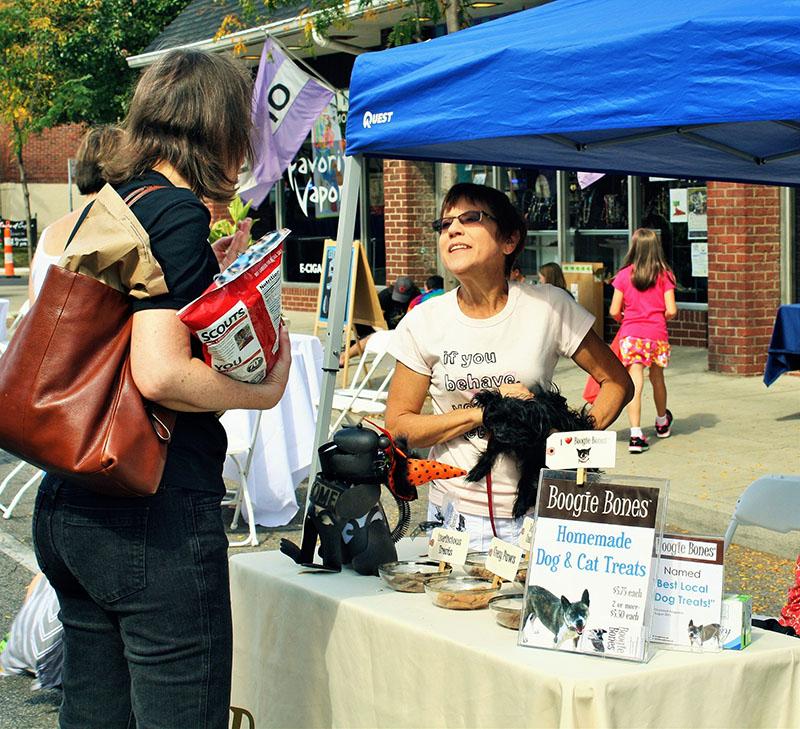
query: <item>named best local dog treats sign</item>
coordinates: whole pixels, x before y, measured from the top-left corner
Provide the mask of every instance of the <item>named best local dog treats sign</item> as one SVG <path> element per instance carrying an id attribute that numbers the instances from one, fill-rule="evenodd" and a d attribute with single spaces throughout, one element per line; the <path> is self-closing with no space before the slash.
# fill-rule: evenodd
<path id="1" fill-rule="evenodd" d="M 723 588 L 723 565 L 724 543 L 723 539 L 680 535 L 665 535 L 660 543 L 660 560 L 656 574 L 653 618 L 651 638 L 654 642 L 663 643 L 679 649 L 707 652 L 721 650 L 725 636 L 722 635 L 721 623 Z"/>
<path id="2" fill-rule="evenodd" d="M 636 660 L 646 660 L 649 635 L 648 627 L 652 603 L 652 561 L 655 539 L 663 529 L 663 509 L 659 507 L 666 502 L 666 482 L 660 480 L 614 478 L 590 474 L 588 483 L 577 485 L 574 473 L 543 470 L 539 485 L 536 528 L 531 551 L 519 639 L 519 645 L 540 647 Z"/>

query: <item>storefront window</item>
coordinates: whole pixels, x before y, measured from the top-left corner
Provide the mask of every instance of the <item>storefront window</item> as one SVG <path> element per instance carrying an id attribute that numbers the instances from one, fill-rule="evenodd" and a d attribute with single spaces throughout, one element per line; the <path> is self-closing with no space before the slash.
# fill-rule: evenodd
<path id="1" fill-rule="evenodd" d="M 605 174 L 599 176 L 567 171 L 567 179 L 569 222 L 569 244 L 571 248 L 573 261 L 603 263 L 606 279 L 610 279 L 620 267 L 628 248 L 628 211 L 627 176 Z"/>
<path id="2" fill-rule="evenodd" d="M 324 240 L 336 239 L 345 166 L 345 147 L 342 132 L 346 123 L 347 98 L 345 93 L 339 91 L 335 101 L 316 121 L 311 133 L 279 181 L 259 208 L 250 212 L 257 220 L 253 229 L 254 236 L 261 235 L 281 225 L 292 231 L 284 246 L 284 280 L 288 283 L 319 284 Z M 363 241 L 377 283 L 385 280 L 385 251 L 382 161 L 368 160 L 366 189 L 362 191 L 367 203 L 368 235 L 363 239 L 361 232 L 361 215 L 356 215 L 355 238 Z"/>
<path id="3" fill-rule="evenodd" d="M 344 169 L 344 153 L 324 157 L 316 156 L 310 139 L 308 139 L 281 179 L 284 205 L 283 225 L 293 231 L 285 244 L 284 264 L 284 277 L 287 282 L 308 283 L 318 283 L 325 239 L 336 239 L 339 211 L 339 185 L 342 181 Z M 356 237 L 360 237 L 359 224 L 356 220 Z"/>
<path id="4" fill-rule="evenodd" d="M 456 165 L 458 181 L 493 185 L 504 191 L 528 221 L 528 241 L 518 260 L 528 280 L 535 281 L 538 269 L 546 262 L 572 261 L 603 264 L 606 283 L 605 298 L 610 300 L 611 292 L 610 282 L 623 263 L 629 247 L 629 219 L 634 221 L 633 227 L 649 227 L 660 231 L 666 257 L 676 276 L 676 300 L 688 304 L 707 304 L 707 236 L 706 213 L 707 192 L 704 181 L 651 178 L 642 178 L 638 205 L 628 199 L 629 178 L 623 175 L 565 172 L 562 184 L 566 191 L 568 224 L 563 236 L 566 248 L 559 254 L 558 204 L 559 180 L 556 171 L 547 169 L 497 168 L 481 165 Z M 800 224 L 796 224 L 796 238 L 800 240 Z M 798 212 L 796 219 L 800 219 L 800 201 L 796 201 Z M 800 252 L 798 252 L 796 266 L 800 267 Z M 800 283 L 795 296 L 800 300 Z"/>
<path id="5" fill-rule="evenodd" d="M 367 172 L 367 181 L 365 193 L 367 197 L 366 201 L 368 212 L 368 233 L 366 249 L 367 257 L 371 266 L 375 283 L 379 285 L 386 283 L 386 276 L 384 212 L 383 160 L 370 158 L 366 160 Z"/>
<path id="6" fill-rule="evenodd" d="M 667 261 L 676 276 L 676 301 L 688 303 L 708 303 L 707 242 L 707 189 L 704 181 L 692 180 L 668 180 L 650 178 L 642 182 L 642 214 L 640 226 L 659 230 Z"/>
<path id="7" fill-rule="evenodd" d="M 510 199 L 528 221 L 528 237 L 526 243 L 517 260 L 523 273 L 529 281 L 536 282 L 539 268 L 547 262 L 559 262 L 558 245 L 557 190 L 557 176 L 555 170 L 543 169 L 501 168 L 499 172 L 499 187 L 508 194 Z"/>

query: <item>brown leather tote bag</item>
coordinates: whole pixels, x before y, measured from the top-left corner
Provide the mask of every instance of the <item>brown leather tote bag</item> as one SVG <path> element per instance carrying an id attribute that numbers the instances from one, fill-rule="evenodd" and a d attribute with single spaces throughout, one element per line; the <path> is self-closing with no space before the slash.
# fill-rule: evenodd
<path id="1" fill-rule="evenodd" d="M 0 362 L 0 447 L 49 473 L 60 475 L 107 496 L 142 496 L 155 494 L 162 476 L 175 413 L 145 401 L 134 384 L 129 361 L 132 315 L 129 296 L 95 279 L 54 265 L 50 267 L 36 302 L 20 324 Z"/>

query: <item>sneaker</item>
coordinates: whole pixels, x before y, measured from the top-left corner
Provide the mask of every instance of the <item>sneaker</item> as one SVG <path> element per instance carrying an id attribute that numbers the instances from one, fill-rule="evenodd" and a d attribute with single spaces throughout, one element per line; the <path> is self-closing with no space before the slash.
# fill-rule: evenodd
<path id="1" fill-rule="evenodd" d="M 670 410 L 668 408 L 666 411 L 666 416 L 667 420 L 666 424 L 659 426 L 657 423 L 655 426 L 657 437 L 662 438 L 668 438 L 671 434 L 671 425 L 673 421 L 673 416 Z"/>
<path id="2" fill-rule="evenodd" d="M 647 441 L 644 437 L 631 437 L 629 441 L 629 453 L 641 453 L 649 449 L 649 445 Z"/>

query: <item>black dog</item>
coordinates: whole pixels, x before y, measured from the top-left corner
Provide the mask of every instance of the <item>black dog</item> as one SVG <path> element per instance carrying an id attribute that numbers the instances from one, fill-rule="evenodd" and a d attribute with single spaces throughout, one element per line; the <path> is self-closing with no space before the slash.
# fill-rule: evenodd
<path id="1" fill-rule="evenodd" d="M 540 470 L 545 467 L 546 440 L 551 432 L 562 432 L 594 429 L 594 419 L 588 413 L 575 411 L 568 406 L 565 398 L 557 391 L 547 391 L 537 388 L 533 399 L 525 400 L 514 397 L 503 397 L 497 391 L 483 390 L 475 395 L 473 402 L 483 408 L 483 423 L 488 435 L 487 449 L 465 478 L 470 481 L 481 481 L 490 472 L 499 454 L 510 454 L 517 460 L 521 471 L 513 513 L 514 518 L 519 518 L 535 505 Z"/>

